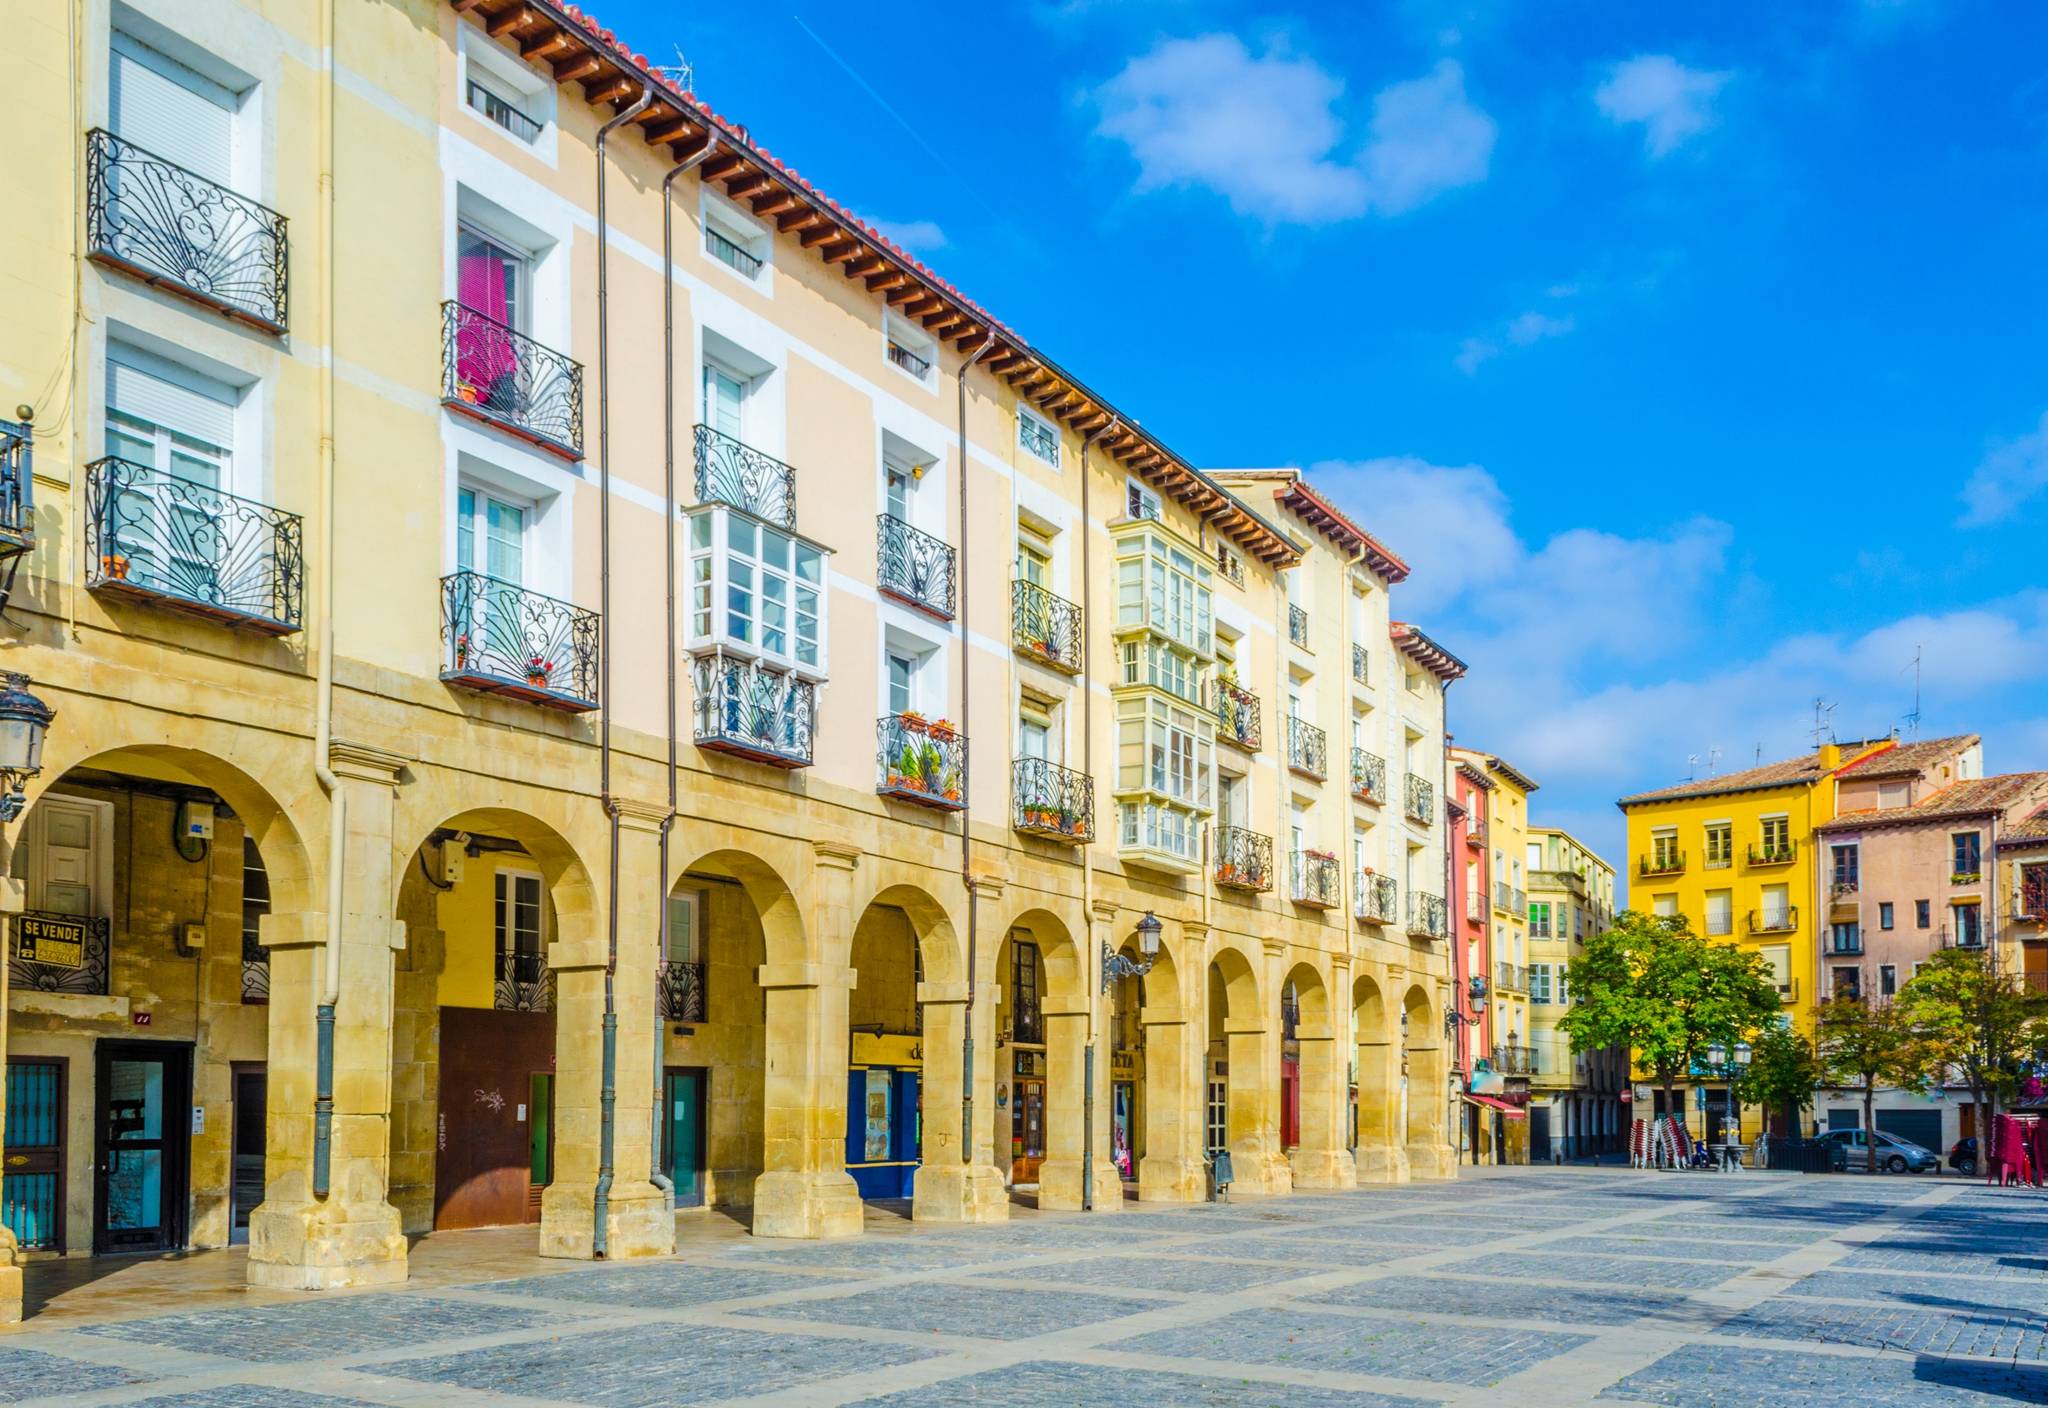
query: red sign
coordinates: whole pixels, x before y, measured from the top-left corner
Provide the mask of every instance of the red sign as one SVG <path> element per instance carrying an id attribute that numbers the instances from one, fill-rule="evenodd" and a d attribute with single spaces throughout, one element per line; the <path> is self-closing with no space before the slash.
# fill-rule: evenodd
<path id="1" fill-rule="evenodd" d="M 1623 1089 L 1619 1094 L 1619 1101 L 1624 1104 L 1631 1103 L 1633 1098 L 1632 1090 L 1628 1089 Z"/>
<path id="2" fill-rule="evenodd" d="M 131 1013 L 132 1024 L 138 1027 L 145 1027 L 150 1025 L 152 1020 L 152 1013 L 147 1011 L 136 1011 Z"/>

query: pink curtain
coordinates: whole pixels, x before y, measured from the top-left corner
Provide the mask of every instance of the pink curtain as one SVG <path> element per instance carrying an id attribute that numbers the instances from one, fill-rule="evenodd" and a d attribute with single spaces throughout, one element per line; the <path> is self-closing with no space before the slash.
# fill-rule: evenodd
<path id="1" fill-rule="evenodd" d="M 511 336 L 504 326 L 507 314 L 506 271 L 501 261 L 487 253 L 469 253 L 458 257 L 458 302 L 463 309 L 482 314 L 483 318 L 459 316 L 457 331 L 457 373 L 462 386 L 475 392 L 479 400 L 487 399 L 493 387 L 517 366 L 517 355 Z"/>

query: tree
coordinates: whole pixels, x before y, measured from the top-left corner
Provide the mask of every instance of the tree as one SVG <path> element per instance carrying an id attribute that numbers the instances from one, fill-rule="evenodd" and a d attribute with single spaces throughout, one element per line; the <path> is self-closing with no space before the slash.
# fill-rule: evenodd
<path id="1" fill-rule="evenodd" d="M 1760 957 L 1728 945 L 1711 943 L 1692 933 L 1681 917 L 1652 915 L 1630 910 L 1617 915 L 1613 927 L 1587 941 L 1585 952 L 1568 965 L 1574 1006 L 1558 1024 L 1580 1048 L 1622 1046 L 1634 1051 L 1636 1063 L 1652 1072 L 1664 1095 L 1667 1112 L 1678 1111 L 1675 1087 L 1680 1078 L 1689 1076 L 1701 1053 L 1711 1044 L 1733 1045 L 1775 1018 L 1781 1009 L 1777 990 Z"/>
<path id="2" fill-rule="evenodd" d="M 1997 1105 L 2017 1093 L 2026 1063 L 2039 1057 L 2044 1039 L 2048 1039 L 2048 1002 L 2026 991 L 2012 974 L 1997 971 L 1984 949 L 1957 947 L 1937 951 L 1904 986 L 1897 1001 L 1903 1016 L 1913 1026 L 1929 1067 L 1963 1074 L 1976 1108 L 1980 1137 L 1988 1141 Z"/>
<path id="3" fill-rule="evenodd" d="M 1875 1172 L 1878 1152 L 1873 1116 L 1875 1090 L 1880 1083 L 1906 1087 L 1920 1086 L 1928 1059 L 1902 1009 L 1889 1000 L 1866 1001 L 1856 997 L 1839 996 L 1822 1007 L 1816 1017 L 1816 1049 L 1827 1085 L 1858 1088 L 1862 1096 L 1867 1171 Z"/>
<path id="4" fill-rule="evenodd" d="M 1752 1040 L 1752 1061 L 1738 1082 L 1738 1096 L 1743 1102 L 1783 1113 L 1789 1134 L 1796 1138 L 1801 1127 L 1800 1112 L 1812 1105 L 1814 1089 L 1823 1082 L 1823 1070 L 1811 1042 L 1787 1023 L 1767 1022 Z"/>

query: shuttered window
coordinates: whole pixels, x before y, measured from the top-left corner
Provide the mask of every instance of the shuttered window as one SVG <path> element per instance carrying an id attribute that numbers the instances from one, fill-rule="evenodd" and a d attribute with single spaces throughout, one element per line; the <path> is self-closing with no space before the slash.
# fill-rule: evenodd
<path id="1" fill-rule="evenodd" d="M 108 351 L 106 453 L 209 487 L 226 487 L 232 452 L 236 390 L 226 384 L 136 348 L 114 343 Z"/>
<path id="2" fill-rule="evenodd" d="M 231 91 L 126 34 L 115 32 L 110 41 L 110 116 L 113 133 L 222 187 L 230 187 L 234 153 L 233 117 L 239 100 Z"/>

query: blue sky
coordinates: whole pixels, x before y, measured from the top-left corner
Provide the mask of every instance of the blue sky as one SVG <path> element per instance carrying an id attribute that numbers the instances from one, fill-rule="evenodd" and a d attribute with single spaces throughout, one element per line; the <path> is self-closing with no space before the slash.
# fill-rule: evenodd
<path id="1" fill-rule="evenodd" d="M 886 15 L 598 1 L 599 17 L 657 62 L 682 47 L 705 98 L 844 204 L 877 223 L 1200 465 L 1301 464 L 1416 567 L 1399 606 L 1472 665 L 1451 699 L 1459 740 L 1505 754 L 1544 784 L 1536 810 L 1621 859 L 1616 795 L 1806 747 L 1819 695 L 1843 738 L 1906 727 L 1921 653 L 1921 733 L 1981 731 L 1993 771 L 2048 765 L 2048 97 L 2048 7 L 1927 0 L 1817 0 L 1798 6 L 1428 3 L 1245 9 L 1206 2 L 892 6 Z"/>

